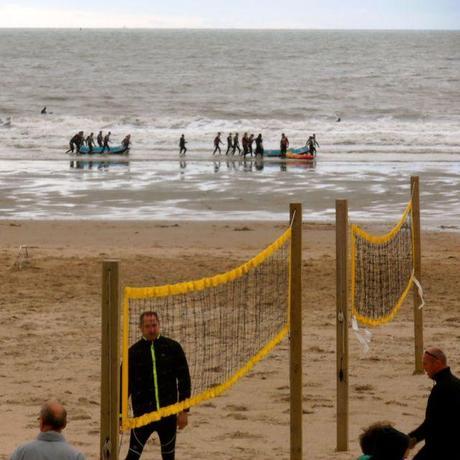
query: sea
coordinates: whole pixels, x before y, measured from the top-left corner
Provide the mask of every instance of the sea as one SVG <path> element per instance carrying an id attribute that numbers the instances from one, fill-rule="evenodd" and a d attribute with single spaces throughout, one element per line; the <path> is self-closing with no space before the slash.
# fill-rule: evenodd
<path id="1" fill-rule="evenodd" d="M 333 221 L 335 198 L 349 198 L 350 212 L 357 220 L 391 222 L 401 213 L 408 199 L 410 175 L 421 176 L 422 219 L 429 228 L 460 229 L 460 31 L 207 30 L 55 29 L 1 29 L 0 34 L 0 189 L 0 219 L 67 219 L 278 220 L 286 217 L 288 202 L 302 201 L 306 220 Z M 213 139 L 220 131 L 224 142 L 229 132 L 263 134 L 264 148 L 278 148 L 281 132 L 287 135 L 292 147 L 301 147 L 314 132 L 320 144 L 315 164 L 264 159 L 262 163 L 236 156 L 212 155 Z M 134 143 L 128 157 L 80 159 L 66 154 L 70 137 L 82 129 L 86 134 L 111 131 L 114 145 L 129 133 Z M 184 159 L 178 157 L 180 135 L 185 134 L 188 150 Z M 47 114 L 39 113 L 46 106 Z"/>

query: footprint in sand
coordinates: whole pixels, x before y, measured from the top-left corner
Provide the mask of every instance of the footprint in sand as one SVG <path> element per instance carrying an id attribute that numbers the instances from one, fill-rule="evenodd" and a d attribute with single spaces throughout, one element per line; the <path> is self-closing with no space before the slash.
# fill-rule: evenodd
<path id="1" fill-rule="evenodd" d="M 405 407 L 409 406 L 408 405 L 408 404 L 401 401 L 392 400 L 384 402 L 387 405 L 395 405 Z"/>
<path id="2" fill-rule="evenodd" d="M 226 415 L 226 418 L 230 418 L 236 420 L 247 420 L 248 418 L 247 416 L 239 413 L 230 413 Z"/>
<path id="3" fill-rule="evenodd" d="M 242 405 L 229 404 L 224 407 L 225 410 L 232 411 L 238 411 L 243 412 L 248 411 L 248 408 L 246 406 Z"/>

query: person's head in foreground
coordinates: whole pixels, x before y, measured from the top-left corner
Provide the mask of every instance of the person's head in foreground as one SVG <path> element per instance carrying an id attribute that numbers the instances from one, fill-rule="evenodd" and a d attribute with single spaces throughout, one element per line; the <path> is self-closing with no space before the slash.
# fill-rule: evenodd
<path id="1" fill-rule="evenodd" d="M 143 336 L 146 340 L 152 341 L 156 339 L 160 334 L 160 323 L 159 318 L 157 313 L 152 311 L 146 311 L 141 314 L 139 324 L 141 332 Z"/>
<path id="2" fill-rule="evenodd" d="M 17 447 L 10 457 L 10 460 L 85 460 L 85 456 L 67 443 L 61 432 L 66 426 L 67 420 L 67 414 L 65 409 L 62 404 L 56 401 L 47 401 L 41 408 L 39 418 L 40 432 L 35 440 L 26 443 Z"/>
<path id="3" fill-rule="evenodd" d="M 67 421 L 67 414 L 65 409 L 62 404 L 56 401 L 48 401 L 41 407 L 39 419 L 40 429 L 41 432 L 53 431 L 60 432 L 66 427 Z"/>
<path id="4" fill-rule="evenodd" d="M 447 359 L 443 351 L 438 348 L 430 347 L 425 350 L 423 357 L 423 366 L 424 370 L 429 378 L 433 379 L 436 374 L 441 371 L 447 368 Z"/>
<path id="5" fill-rule="evenodd" d="M 361 433 L 359 440 L 362 451 L 364 455 L 360 456 L 358 460 L 401 460 L 405 459 L 409 448 L 409 437 L 405 434 L 395 429 L 390 422 L 377 422 L 372 424 Z"/>

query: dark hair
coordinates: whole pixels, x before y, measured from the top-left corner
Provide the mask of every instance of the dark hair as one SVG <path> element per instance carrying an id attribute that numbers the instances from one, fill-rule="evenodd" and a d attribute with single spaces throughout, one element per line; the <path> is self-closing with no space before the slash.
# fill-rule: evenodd
<path id="1" fill-rule="evenodd" d="M 397 430 L 388 422 L 376 422 L 363 431 L 359 438 L 360 445 L 363 453 L 367 455 L 372 455 L 372 458 L 376 460 L 401 460 L 409 446 L 409 437 L 405 434 Z"/>
<path id="2" fill-rule="evenodd" d="M 139 326 L 142 327 L 144 318 L 146 316 L 155 316 L 155 317 L 159 322 L 159 317 L 156 311 L 146 311 L 142 313 L 141 314 L 139 318 Z"/>
<path id="3" fill-rule="evenodd" d="M 54 431 L 60 431 L 66 427 L 67 421 L 67 413 L 64 407 L 62 407 L 62 411 L 53 410 L 52 404 L 47 403 L 42 406 L 40 413 L 40 416 L 42 420 L 44 425 L 50 426 Z"/>

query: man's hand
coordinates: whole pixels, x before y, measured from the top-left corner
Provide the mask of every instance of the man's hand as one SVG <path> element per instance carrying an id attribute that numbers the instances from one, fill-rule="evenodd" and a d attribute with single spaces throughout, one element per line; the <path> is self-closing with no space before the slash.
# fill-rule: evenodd
<path id="1" fill-rule="evenodd" d="M 183 411 L 179 413 L 177 417 L 177 425 L 179 429 L 180 430 L 181 430 L 187 426 L 188 422 L 188 413 L 184 411 Z"/>

